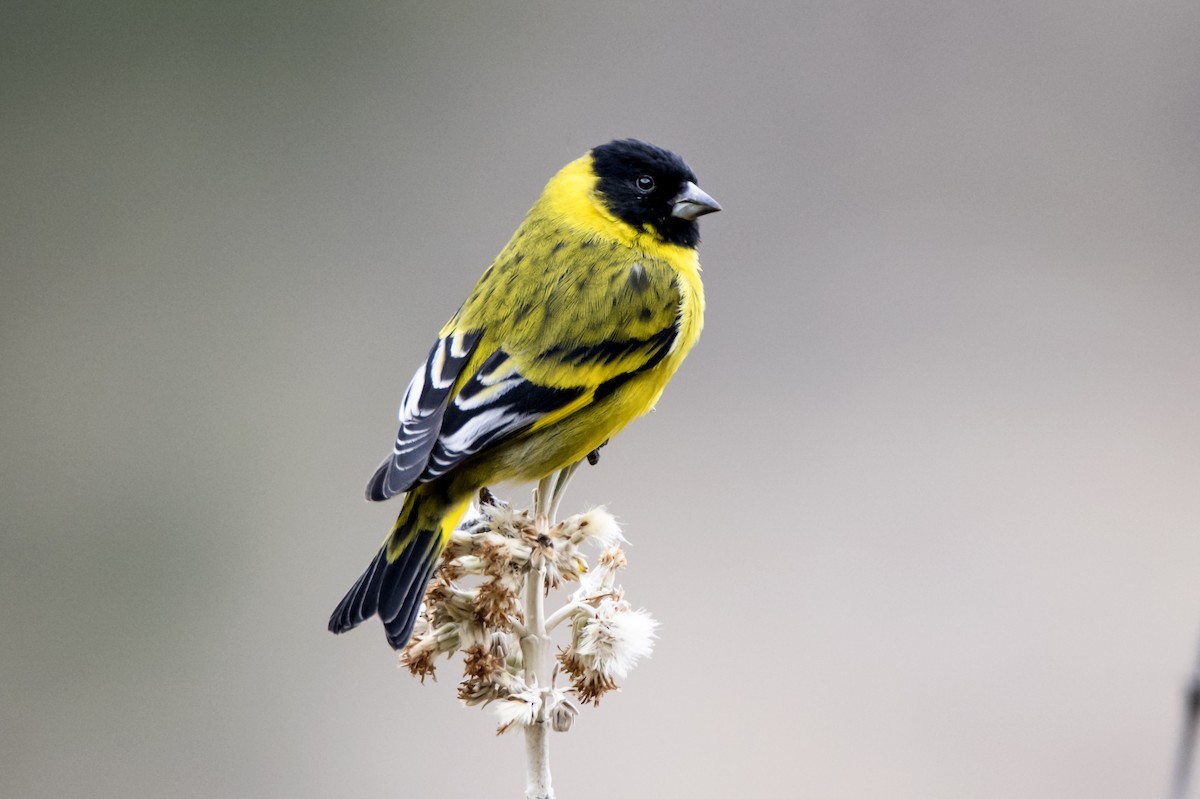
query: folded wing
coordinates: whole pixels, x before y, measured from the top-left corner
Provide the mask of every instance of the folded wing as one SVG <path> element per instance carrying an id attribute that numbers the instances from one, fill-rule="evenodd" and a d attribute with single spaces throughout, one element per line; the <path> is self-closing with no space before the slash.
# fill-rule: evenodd
<path id="1" fill-rule="evenodd" d="M 546 427 L 619 390 L 630 378 L 659 364 L 670 352 L 678 340 L 680 295 L 673 276 L 665 267 L 651 271 L 641 264 L 615 271 L 589 270 L 588 279 L 619 287 L 604 294 L 607 301 L 601 306 L 584 302 L 586 282 L 571 286 L 559 280 L 542 307 L 531 312 L 524 326 L 474 313 L 470 302 L 451 324 L 464 323 L 438 341 L 408 387 L 399 414 L 401 424 L 392 453 L 378 468 L 366 489 L 369 500 L 383 500 L 440 477 L 465 460 L 529 429 Z M 509 333 L 501 341 L 486 332 L 493 324 Z"/>
<path id="2" fill-rule="evenodd" d="M 481 338 L 480 330 L 450 333 L 435 344 L 426 360 L 415 374 L 406 391 L 399 412 L 400 426 L 392 452 L 378 468 L 367 486 L 366 495 L 369 500 L 381 501 L 406 491 L 419 481 L 437 441 L 452 389 Z"/>

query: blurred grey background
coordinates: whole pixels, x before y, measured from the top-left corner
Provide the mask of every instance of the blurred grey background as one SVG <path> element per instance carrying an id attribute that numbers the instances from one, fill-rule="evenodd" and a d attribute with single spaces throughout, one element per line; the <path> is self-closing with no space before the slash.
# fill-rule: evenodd
<path id="1" fill-rule="evenodd" d="M 340 638 L 324 631 L 328 613 L 370 559 L 399 506 L 363 503 L 364 482 L 390 446 L 400 396 L 419 359 L 556 168 L 611 137 L 637 136 L 680 151 L 727 210 L 703 221 L 708 327 L 655 413 L 634 425 L 572 484 L 568 508 L 608 502 L 631 538 L 628 596 L 663 622 L 657 653 L 551 749 L 560 796 L 1121 797 L 1157 795 L 1166 788 L 1183 687 L 1200 631 L 1200 13 L 1194 1 L 612 3 L 146 3 L 6 3 L 0 17 L 0 449 L 0 797 L 520 796 L 523 744 L 454 699 L 455 668 L 424 687 L 398 670 L 377 623 Z"/>

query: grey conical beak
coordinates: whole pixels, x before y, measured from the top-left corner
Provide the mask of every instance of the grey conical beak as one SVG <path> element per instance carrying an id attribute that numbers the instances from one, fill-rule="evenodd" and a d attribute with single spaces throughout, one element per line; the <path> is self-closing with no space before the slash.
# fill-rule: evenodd
<path id="1" fill-rule="evenodd" d="M 696 185 L 690 181 L 685 184 L 683 191 L 672 199 L 672 216 L 690 221 L 702 215 L 722 210 L 720 204 Z"/>

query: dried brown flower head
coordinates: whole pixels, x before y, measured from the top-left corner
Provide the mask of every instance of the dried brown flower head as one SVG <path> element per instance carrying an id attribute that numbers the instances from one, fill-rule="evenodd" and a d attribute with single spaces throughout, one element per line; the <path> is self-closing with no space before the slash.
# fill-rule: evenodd
<path id="1" fill-rule="evenodd" d="M 628 563 L 618 544 L 624 540 L 613 517 L 600 507 L 550 526 L 545 519 L 500 503 L 488 493 L 479 506 L 452 534 L 441 563 L 431 581 L 414 635 L 402 652 L 400 664 L 422 679 L 436 676 L 435 659 L 442 654 L 463 653 L 463 677 L 457 695 L 467 705 L 493 704 L 501 732 L 534 724 L 546 724 L 558 731 L 569 730 L 580 707 L 555 686 L 554 674 L 531 680 L 523 646 L 538 624 L 551 629 L 565 621 L 571 637 L 557 657 L 580 703 L 596 704 L 602 695 L 617 688 L 616 680 L 624 678 L 635 661 L 651 652 L 656 623 L 643 611 L 632 611 L 615 576 Z M 547 618 L 527 619 L 529 596 L 526 583 L 533 574 L 541 574 L 543 597 L 564 582 L 580 583 L 565 605 Z M 593 570 L 580 547 L 590 540 L 603 549 Z"/>

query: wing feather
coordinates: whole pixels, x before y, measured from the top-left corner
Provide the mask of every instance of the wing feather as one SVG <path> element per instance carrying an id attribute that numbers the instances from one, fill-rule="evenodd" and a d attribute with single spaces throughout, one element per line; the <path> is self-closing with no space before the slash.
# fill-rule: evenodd
<path id="1" fill-rule="evenodd" d="M 417 371 L 406 390 L 399 412 L 400 426 L 392 452 L 377 469 L 367 486 L 366 495 L 371 501 L 382 501 L 405 491 L 418 482 L 438 439 L 453 386 L 480 340 L 481 331 L 465 331 L 449 334 L 436 342 L 426 360 Z"/>
<path id="2" fill-rule="evenodd" d="M 524 377 L 519 371 L 514 359 L 502 348 L 492 354 L 462 387 L 444 413 L 441 430 L 424 473 L 420 477 L 421 483 L 437 478 L 465 459 L 481 451 L 488 446 L 530 428 L 541 419 L 581 398 L 589 390 L 583 386 L 557 387 L 541 385 Z"/>
<path id="3" fill-rule="evenodd" d="M 494 316 L 497 309 L 514 309 L 487 290 L 477 290 L 454 318 L 408 387 L 400 411 L 401 425 L 392 454 L 381 465 L 368 485 L 368 499 L 385 499 L 442 476 L 467 459 L 524 432 L 552 425 L 583 407 L 611 395 L 633 377 L 658 365 L 677 345 L 680 333 L 681 294 L 674 271 L 667 265 L 644 257 L 626 264 L 553 264 L 543 278 L 551 288 L 543 303 Z M 500 261 L 486 284 L 493 287 L 506 274 L 510 279 L 518 261 L 513 260 L 510 269 Z"/>

